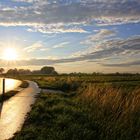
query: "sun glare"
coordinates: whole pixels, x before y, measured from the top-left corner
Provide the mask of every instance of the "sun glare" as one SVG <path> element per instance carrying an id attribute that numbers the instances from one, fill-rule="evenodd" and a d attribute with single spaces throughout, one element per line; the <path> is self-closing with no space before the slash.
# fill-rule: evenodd
<path id="1" fill-rule="evenodd" d="M 15 48 L 6 48 L 3 53 L 3 59 L 6 60 L 11 61 L 16 60 L 18 56 L 17 57 L 17 52 Z"/>

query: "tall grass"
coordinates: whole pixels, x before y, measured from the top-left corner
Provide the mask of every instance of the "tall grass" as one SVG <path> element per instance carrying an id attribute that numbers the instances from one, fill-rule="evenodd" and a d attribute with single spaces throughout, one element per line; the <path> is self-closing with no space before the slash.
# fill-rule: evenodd
<path id="1" fill-rule="evenodd" d="M 21 132 L 17 133 L 13 139 L 16 140 L 26 140 L 30 139 L 43 140 L 82 140 L 139 140 L 140 136 L 140 78 L 135 76 L 113 76 L 115 77 L 103 75 L 105 76 L 91 76 L 93 77 L 85 76 L 56 76 L 32 77 L 32 81 L 33 80 L 37 82 L 41 88 L 47 88 L 58 89 L 62 90 L 66 92 L 65 94 L 57 94 L 41 93 L 37 100 L 37 101 L 28 117 Z M 98 82 L 94 82 L 96 78 Z"/>
<path id="2" fill-rule="evenodd" d="M 100 139 L 108 139 L 106 140 L 113 139 L 124 140 L 129 139 L 131 140 L 138 139 L 140 135 L 140 88 L 138 87 L 133 90 L 126 89 L 119 87 L 116 88 L 111 86 L 105 85 L 100 86 L 98 85 L 91 84 L 84 86 L 80 91 L 79 99 L 81 103 L 89 109 L 91 114 L 92 114 L 93 120 L 95 120 L 100 128 Z"/>

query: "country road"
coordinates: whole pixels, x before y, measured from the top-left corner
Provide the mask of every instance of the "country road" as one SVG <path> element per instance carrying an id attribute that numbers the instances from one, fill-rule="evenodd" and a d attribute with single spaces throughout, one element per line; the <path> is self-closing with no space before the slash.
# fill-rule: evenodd
<path id="1" fill-rule="evenodd" d="M 40 90 L 35 82 L 29 81 L 29 87 L 19 92 L 19 93 L 12 97 L 8 100 L 4 102 L 1 113 L 0 120 L 0 140 L 3 140 L 8 139 L 12 137 L 14 133 L 20 130 L 24 122 L 26 115 L 30 110 L 31 109 L 31 105 L 34 103 L 36 98 L 35 97 L 40 91 Z"/>

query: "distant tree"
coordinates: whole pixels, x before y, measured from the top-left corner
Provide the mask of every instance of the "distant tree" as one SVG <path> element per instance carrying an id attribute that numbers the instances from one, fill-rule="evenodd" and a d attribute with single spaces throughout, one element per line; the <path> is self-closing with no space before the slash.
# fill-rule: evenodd
<path id="1" fill-rule="evenodd" d="M 50 67 L 46 66 L 42 68 L 41 67 L 41 71 L 40 69 L 41 74 L 54 74 L 54 75 L 58 73 L 56 72 L 54 67 Z"/>
<path id="2" fill-rule="evenodd" d="M 15 75 L 19 74 L 17 69 L 16 68 L 14 69 L 10 69 L 6 72 L 8 73 L 6 74 Z"/>
<path id="3" fill-rule="evenodd" d="M 120 73 L 118 72 L 116 72 L 115 75 L 120 75 Z"/>
<path id="4" fill-rule="evenodd" d="M 41 71 L 39 70 L 34 70 L 33 69 L 32 74 L 41 74 Z"/>
<path id="5" fill-rule="evenodd" d="M 28 69 L 20 69 L 19 68 L 18 73 L 23 75 L 30 74 L 31 74 L 31 71 Z"/>
<path id="6" fill-rule="evenodd" d="M 31 71 L 28 69 L 18 69 L 14 68 L 16 69 L 9 69 L 7 72 L 7 74 L 12 75 L 18 75 L 16 74 L 22 75 L 31 74 Z"/>
<path id="7" fill-rule="evenodd" d="M 1 75 L 4 71 L 4 69 L 2 68 L 0 68 L 0 73 Z"/>
<path id="8" fill-rule="evenodd" d="M 18 75 L 22 75 L 35 74 L 42 74 L 55 75 L 58 73 L 56 72 L 54 67 L 50 67 L 46 66 L 42 68 L 40 69 L 42 70 L 34 70 L 32 71 L 28 69 L 15 69 L 17 68 L 13 69 L 9 69 L 7 72 L 8 75 L 14 75 L 14 76 Z"/>

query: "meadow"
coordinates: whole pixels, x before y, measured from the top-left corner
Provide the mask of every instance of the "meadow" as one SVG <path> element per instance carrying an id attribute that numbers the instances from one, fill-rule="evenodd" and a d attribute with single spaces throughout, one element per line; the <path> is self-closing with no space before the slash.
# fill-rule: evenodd
<path id="1" fill-rule="evenodd" d="M 99 140 L 138 140 L 140 137 L 140 75 L 138 74 L 133 75 L 129 74 L 120 74 L 98 75 L 90 75 L 60 75 L 56 76 L 34 75 L 21 76 L 17 78 L 32 80 L 37 82 L 41 88 L 46 89 L 52 89 L 61 90 L 65 92 L 62 94 L 58 94 L 43 92 L 41 92 L 37 98 L 36 103 L 32 107 L 32 111 L 28 115 L 24 125 L 21 131 L 16 133 L 13 139 L 16 140 L 29 140 L 33 139 L 38 140 Z"/>

